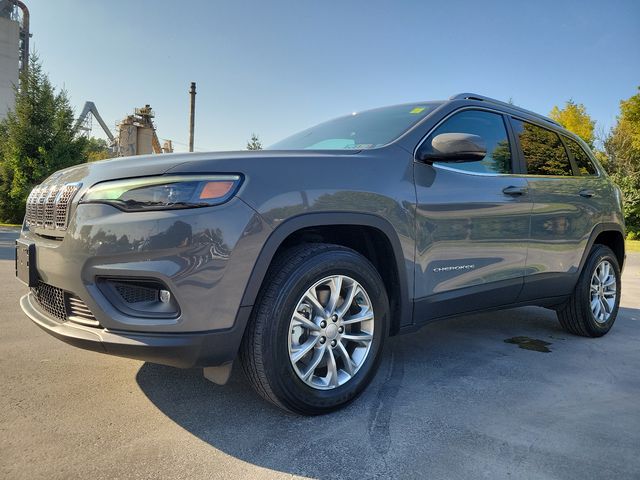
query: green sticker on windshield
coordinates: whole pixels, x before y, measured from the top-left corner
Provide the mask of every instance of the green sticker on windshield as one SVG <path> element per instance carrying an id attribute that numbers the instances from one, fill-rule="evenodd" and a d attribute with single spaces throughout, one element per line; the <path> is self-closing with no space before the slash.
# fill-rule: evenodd
<path id="1" fill-rule="evenodd" d="M 409 112 L 412 114 L 418 114 L 425 110 L 425 107 L 415 107 Z"/>

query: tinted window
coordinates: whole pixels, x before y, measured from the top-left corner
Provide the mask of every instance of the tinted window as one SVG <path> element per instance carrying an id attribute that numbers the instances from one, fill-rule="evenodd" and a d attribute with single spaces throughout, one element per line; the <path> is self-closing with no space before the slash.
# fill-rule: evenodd
<path id="1" fill-rule="evenodd" d="M 574 159 L 577 166 L 581 175 L 597 175 L 597 171 L 594 165 L 588 155 L 580 145 L 574 140 L 568 137 L 564 137 L 565 142 Z"/>
<path id="2" fill-rule="evenodd" d="M 545 175 L 568 176 L 573 175 L 571 164 L 566 151 L 558 135 L 550 130 L 529 123 L 514 119 L 513 123 L 515 131 L 519 138 L 520 143 L 525 159 L 527 167 L 527 173 L 533 175 Z"/>
<path id="3" fill-rule="evenodd" d="M 431 141 L 435 136 L 445 133 L 466 133 L 480 136 L 486 144 L 487 154 L 482 160 L 474 162 L 467 162 L 450 164 L 457 169 L 480 173 L 511 173 L 511 152 L 506 129 L 502 115 L 478 110 L 465 110 L 452 116 L 436 129 L 426 141 Z"/>
<path id="4" fill-rule="evenodd" d="M 267 148 L 274 150 L 290 150 L 313 149 L 327 150 L 332 149 L 354 149 L 359 150 L 380 147 L 396 139 L 410 128 L 429 114 L 440 104 L 435 102 L 398 105 L 359 112 L 325 122 L 293 135 Z"/>

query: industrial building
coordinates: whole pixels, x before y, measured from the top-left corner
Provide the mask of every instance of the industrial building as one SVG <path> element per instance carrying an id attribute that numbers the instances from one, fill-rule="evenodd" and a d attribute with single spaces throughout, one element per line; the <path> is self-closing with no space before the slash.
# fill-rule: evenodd
<path id="1" fill-rule="evenodd" d="M 29 37 L 29 11 L 23 2 L 16 0 L 0 0 L 0 119 L 4 119 L 8 111 L 14 107 L 15 95 L 14 89 L 18 84 L 20 69 L 28 67 Z"/>
<path id="2" fill-rule="evenodd" d="M 21 0 L 0 0 L 0 120 L 6 118 L 8 111 L 15 109 L 15 89 L 18 85 L 20 72 L 29 67 L 29 40 L 31 36 L 29 29 L 30 14 L 26 5 Z M 99 114 L 96 106 L 92 101 L 87 101 L 75 124 L 83 135 L 91 135 L 91 119 L 95 117 L 108 139 L 113 155 L 121 156 L 169 153 L 173 152 L 172 140 L 165 140 L 161 146 L 153 121 L 154 113 L 149 105 L 136 109 L 132 115 L 127 115 L 117 126 L 116 136 L 110 130 Z M 193 139 L 195 83 L 191 83 L 191 103 L 190 132 Z"/>

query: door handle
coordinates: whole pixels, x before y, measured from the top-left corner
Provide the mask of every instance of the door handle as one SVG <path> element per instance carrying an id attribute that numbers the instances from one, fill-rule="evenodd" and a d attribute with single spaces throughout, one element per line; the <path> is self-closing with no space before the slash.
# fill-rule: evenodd
<path id="1" fill-rule="evenodd" d="M 584 189 L 579 192 L 579 195 L 585 198 L 590 198 L 594 196 L 595 194 L 594 190 Z"/>
<path id="2" fill-rule="evenodd" d="M 523 195 L 527 193 L 527 187 L 523 186 L 507 186 L 509 187 L 505 187 L 502 191 L 505 195 L 518 196 Z"/>

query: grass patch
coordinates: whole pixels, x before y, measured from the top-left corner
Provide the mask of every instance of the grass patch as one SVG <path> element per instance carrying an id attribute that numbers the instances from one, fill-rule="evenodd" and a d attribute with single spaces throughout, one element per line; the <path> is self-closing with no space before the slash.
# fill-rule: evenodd
<path id="1" fill-rule="evenodd" d="M 0 222 L 0 227 L 21 227 L 21 225 L 19 224 L 14 224 L 4 223 Z"/>
<path id="2" fill-rule="evenodd" d="M 626 240 L 625 243 L 627 252 L 640 252 L 640 240 Z"/>

